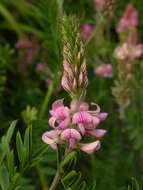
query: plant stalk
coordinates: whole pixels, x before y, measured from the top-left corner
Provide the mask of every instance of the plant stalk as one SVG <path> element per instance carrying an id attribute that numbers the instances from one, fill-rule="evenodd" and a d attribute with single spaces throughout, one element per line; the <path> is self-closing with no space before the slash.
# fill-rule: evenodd
<path id="1" fill-rule="evenodd" d="M 60 172 L 58 168 L 57 171 L 52 183 L 49 189 L 50 190 L 56 190 L 56 188 L 59 182 L 60 178 Z"/>
<path id="2" fill-rule="evenodd" d="M 54 89 L 54 83 L 51 83 L 47 91 L 45 98 L 41 107 L 40 113 L 39 114 L 40 118 L 44 116 L 42 115 L 44 115 L 47 108 L 47 106 L 48 104 Z"/>

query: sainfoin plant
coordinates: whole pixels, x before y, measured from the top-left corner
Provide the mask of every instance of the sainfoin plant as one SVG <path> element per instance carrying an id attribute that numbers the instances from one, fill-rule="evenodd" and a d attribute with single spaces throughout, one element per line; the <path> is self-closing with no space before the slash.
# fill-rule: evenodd
<path id="1" fill-rule="evenodd" d="M 101 148 L 101 143 L 97 139 L 102 137 L 106 134 L 106 130 L 97 128 L 99 124 L 105 120 L 108 114 L 100 111 L 100 107 L 96 103 L 92 102 L 93 110 L 90 110 L 89 104 L 84 100 L 86 93 L 86 88 L 88 84 L 88 80 L 86 68 L 86 61 L 84 57 L 84 51 L 82 42 L 80 38 L 79 32 L 78 23 L 74 17 L 70 17 L 64 16 L 62 25 L 63 45 L 63 74 L 61 84 L 64 89 L 68 92 L 72 99 L 69 107 L 64 105 L 64 98 L 57 100 L 52 104 L 52 109 L 48 112 L 50 112 L 49 124 L 52 130 L 46 132 L 42 135 L 42 139 L 47 145 L 48 143 L 53 150 L 58 150 L 58 145 L 64 149 L 64 157 L 65 161 L 69 155 L 71 155 L 73 150 L 80 150 L 85 152 L 89 154 L 93 153 Z M 56 175 L 51 185 L 50 190 L 55 190 L 60 179 L 61 166 L 61 162 L 57 169 Z M 86 143 L 84 143 L 83 139 L 85 136 L 94 137 L 94 141 Z"/>

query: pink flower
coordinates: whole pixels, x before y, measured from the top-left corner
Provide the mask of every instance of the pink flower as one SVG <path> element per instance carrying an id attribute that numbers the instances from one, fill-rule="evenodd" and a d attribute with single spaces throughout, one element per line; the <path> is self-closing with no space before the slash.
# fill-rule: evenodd
<path id="1" fill-rule="evenodd" d="M 43 143 L 44 141 L 45 143 L 50 145 L 53 150 L 55 150 L 57 147 L 57 142 L 58 144 L 60 140 L 59 137 L 60 131 L 56 130 L 50 130 L 52 131 L 45 132 L 42 136 Z"/>
<path id="2" fill-rule="evenodd" d="M 110 64 L 103 64 L 101 65 L 97 67 L 96 66 L 95 73 L 96 75 L 107 78 L 111 78 L 112 76 L 112 65 Z"/>
<path id="3" fill-rule="evenodd" d="M 47 72 L 49 70 L 47 64 L 42 62 L 40 63 L 38 63 L 36 67 L 36 71 L 41 72 Z"/>
<path id="4" fill-rule="evenodd" d="M 91 35 L 94 29 L 94 27 L 92 25 L 88 24 L 82 24 L 81 27 L 81 35 L 84 40 L 87 40 Z"/>
<path id="5" fill-rule="evenodd" d="M 69 148 L 72 149 L 76 147 L 77 140 L 78 141 L 82 140 L 81 139 L 81 136 L 79 132 L 77 130 L 73 129 L 65 129 L 61 134 L 61 140 L 66 140 L 69 144 Z"/>
<path id="6" fill-rule="evenodd" d="M 96 141 L 94 142 L 85 144 L 81 143 L 79 144 L 79 148 L 83 151 L 89 154 L 93 153 L 95 151 L 99 150 L 101 146 L 100 141 Z"/>
<path id="7" fill-rule="evenodd" d="M 107 115 L 106 113 L 99 113 L 99 109 L 101 109 L 97 107 L 97 109 L 92 111 L 81 111 L 74 113 L 72 120 L 72 123 L 78 125 L 79 129 L 79 131 L 80 131 L 82 135 L 86 134 L 97 137 L 103 137 L 105 135 L 106 131 L 104 130 L 96 129 L 97 125 L 102 121 L 106 119 Z"/>
<path id="8" fill-rule="evenodd" d="M 138 19 L 139 15 L 137 11 L 136 11 L 132 5 L 133 4 L 128 4 L 128 5 L 123 15 L 123 16 L 120 21 L 118 27 L 117 31 L 120 33 L 121 32 L 123 32 L 128 29 L 133 29 L 137 27 L 138 23 Z"/>
<path id="9" fill-rule="evenodd" d="M 50 110 L 50 113 L 52 117 L 49 120 L 49 125 L 54 128 L 56 127 L 56 123 L 57 124 L 59 128 L 67 128 L 70 121 L 69 116 L 69 111 L 70 111 L 68 107 L 65 107 L 63 103 L 63 99 L 61 99 L 56 101 L 55 101 L 52 106 L 52 110 Z"/>

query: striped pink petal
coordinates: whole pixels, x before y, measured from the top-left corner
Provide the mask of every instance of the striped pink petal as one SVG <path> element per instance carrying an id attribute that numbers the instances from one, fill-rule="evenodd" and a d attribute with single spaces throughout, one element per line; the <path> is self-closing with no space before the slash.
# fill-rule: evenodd
<path id="1" fill-rule="evenodd" d="M 78 124 L 82 123 L 85 124 L 93 122 L 92 121 L 92 116 L 87 112 L 81 111 L 83 112 L 78 112 L 74 114 L 72 120 L 73 124 Z"/>
<path id="2" fill-rule="evenodd" d="M 80 140 L 81 139 L 81 135 L 80 134 L 77 130 L 73 129 L 65 129 L 61 134 L 61 140 L 67 140 L 71 139 Z"/>
<path id="3" fill-rule="evenodd" d="M 62 106 L 58 108 L 55 110 L 55 117 L 59 120 L 63 120 L 69 116 L 69 108 L 67 107 Z"/>

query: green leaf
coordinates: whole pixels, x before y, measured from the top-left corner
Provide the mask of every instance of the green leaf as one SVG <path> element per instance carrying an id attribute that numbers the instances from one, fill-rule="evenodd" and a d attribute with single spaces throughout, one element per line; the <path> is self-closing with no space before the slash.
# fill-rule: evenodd
<path id="1" fill-rule="evenodd" d="M 12 179 L 12 180 L 9 186 L 8 190 L 16 190 L 17 189 L 18 190 L 20 188 L 17 186 L 19 181 L 20 175 L 20 173 L 16 173 Z"/>
<path id="2" fill-rule="evenodd" d="M 80 185 L 79 183 L 79 188 L 76 189 L 78 190 L 87 190 L 87 186 L 85 181 L 83 181 Z"/>
<path id="3" fill-rule="evenodd" d="M 15 171 L 14 160 L 14 154 L 13 149 L 12 152 L 11 150 L 7 156 L 7 165 L 10 177 L 11 179 L 12 177 L 13 176 Z"/>
<path id="4" fill-rule="evenodd" d="M 18 156 L 20 162 L 22 162 L 23 158 L 22 159 L 23 153 L 23 144 L 21 136 L 19 132 L 18 132 L 16 136 L 16 144 Z"/>
<path id="5" fill-rule="evenodd" d="M 12 122 L 7 132 L 6 137 L 7 143 L 9 144 L 15 129 L 17 122 L 17 120 L 16 120 Z"/>
<path id="6" fill-rule="evenodd" d="M 132 189 L 138 190 L 142 190 L 140 188 L 140 186 L 136 179 L 134 178 L 132 178 Z"/>
<path id="7" fill-rule="evenodd" d="M 70 153 L 69 153 L 61 163 L 61 165 L 59 166 L 63 167 L 67 164 L 68 164 L 70 160 L 76 159 L 77 153 L 78 152 L 74 151 Z"/>
<path id="8" fill-rule="evenodd" d="M 92 185 L 89 190 L 95 190 L 96 188 L 96 180 Z"/>
<path id="9" fill-rule="evenodd" d="M 9 176 L 8 171 L 5 165 L 3 165 L 5 164 L 1 165 L 0 170 L 0 185 L 2 189 L 3 190 L 7 190 L 9 185 Z"/>
<path id="10" fill-rule="evenodd" d="M 32 140 L 30 139 L 31 137 L 31 133 L 30 135 L 31 131 L 31 127 L 28 127 L 26 130 L 24 137 L 24 146 L 26 150 L 26 154 L 25 152 L 26 155 L 25 156 L 27 161 L 29 158 L 29 157 L 31 146 L 30 145 Z"/>

